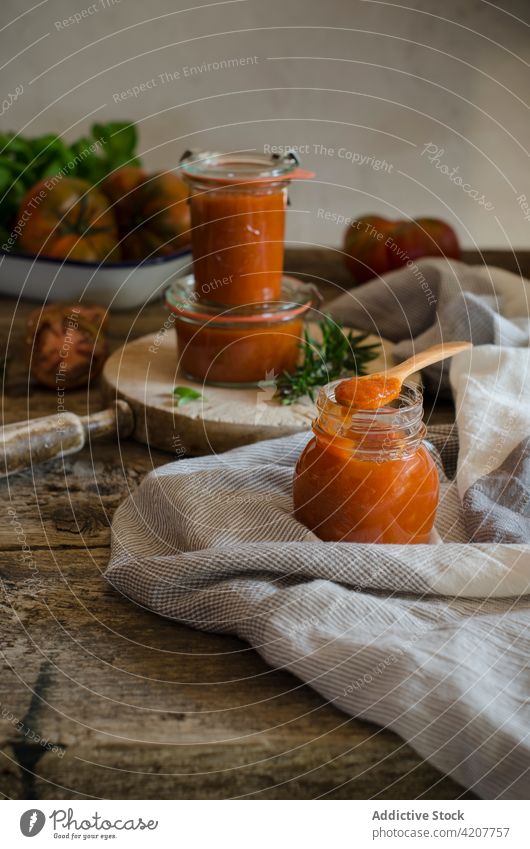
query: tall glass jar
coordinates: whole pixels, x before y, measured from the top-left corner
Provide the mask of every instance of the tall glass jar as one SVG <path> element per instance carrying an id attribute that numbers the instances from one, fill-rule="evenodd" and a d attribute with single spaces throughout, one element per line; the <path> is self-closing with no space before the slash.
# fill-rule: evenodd
<path id="1" fill-rule="evenodd" d="M 244 305 L 278 300 L 281 294 L 288 180 L 314 175 L 301 170 L 297 159 L 292 153 L 280 158 L 262 155 L 238 153 L 232 154 L 187 152 L 181 159 L 182 176 L 190 186 L 193 264 L 198 295 L 205 301 L 204 290 L 208 291 L 208 301 L 225 305 Z"/>
<path id="2" fill-rule="evenodd" d="M 321 389 L 317 402 L 317 416 L 313 424 L 314 437 L 305 448 L 296 465 L 293 491 L 295 516 L 322 540 L 369 543 L 429 543 L 439 497 L 439 480 L 436 466 L 424 443 L 425 427 L 422 420 L 423 412 L 421 388 L 405 383 L 399 397 L 393 404 L 373 411 L 352 410 L 336 402 L 334 392 L 337 381 Z"/>

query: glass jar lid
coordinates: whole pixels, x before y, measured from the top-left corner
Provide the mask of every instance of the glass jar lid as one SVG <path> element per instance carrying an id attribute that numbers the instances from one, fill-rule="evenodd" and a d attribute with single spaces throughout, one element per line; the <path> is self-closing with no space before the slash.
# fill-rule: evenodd
<path id="1" fill-rule="evenodd" d="M 182 176 L 192 182 L 223 185 L 231 185 L 251 183 L 266 183 L 286 181 L 293 179 L 308 179 L 315 176 L 313 172 L 302 169 L 298 159 L 294 152 L 288 152 L 281 156 L 275 154 L 270 155 L 241 151 L 243 152 L 224 153 L 192 150 L 184 153 L 180 160 Z"/>
<path id="2" fill-rule="evenodd" d="M 202 300 L 200 295 L 195 289 L 195 279 L 193 273 L 179 278 L 165 291 L 166 306 L 171 312 L 189 320 L 208 321 L 225 324 L 240 323 L 251 324 L 267 321 L 279 321 L 288 320 L 302 314 L 320 302 L 320 294 L 312 284 L 303 283 L 294 277 L 286 276 L 282 277 L 282 287 L 280 299 L 264 303 L 251 303 L 233 306 L 226 306 Z M 202 293 L 205 298 L 208 293 Z"/>

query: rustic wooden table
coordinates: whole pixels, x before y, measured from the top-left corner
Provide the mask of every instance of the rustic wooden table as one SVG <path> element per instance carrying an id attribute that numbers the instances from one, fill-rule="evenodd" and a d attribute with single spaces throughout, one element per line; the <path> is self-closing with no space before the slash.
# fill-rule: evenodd
<path id="1" fill-rule="evenodd" d="M 114 510 L 150 469 L 167 462 L 169 456 L 135 443 L 110 441 L 92 444 L 92 449 L 0 482 L 3 515 L 0 530 L 0 573 L 2 581 L 0 708 L 0 791 L 6 798 L 45 799 L 106 798 L 430 798 L 449 799 L 465 795 L 462 788 L 424 762 L 393 733 L 344 715 L 291 675 L 269 669 L 257 654 L 238 639 L 197 632 L 162 619 L 124 600 L 101 578 L 109 557 L 109 527 Z M 55 412 L 55 395 L 29 384 L 21 351 L 23 328 L 32 304 L 1 300 L 0 337 L 7 355 L 2 411 L 4 423 Z M 297 250 L 288 252 L 286 270 L 316 278 L 327 299 L 349 283 L 338 254 L 331 250 Z M 165 316 L 160 302 L 139 311 L 111 315 L 110 330 L 111 347 L 159 328 Z M 68 395 L 69 409 L 84 414 L 102 407 L 98 386 Z M 486 261 L 516 269 L 518 260 L 509 254 L 487 252 Z M 434 420 L 451 420 L 450 408 L 432 411 Z M 523 273 L 529 276 L 530 254 L 520 258 Z"/>

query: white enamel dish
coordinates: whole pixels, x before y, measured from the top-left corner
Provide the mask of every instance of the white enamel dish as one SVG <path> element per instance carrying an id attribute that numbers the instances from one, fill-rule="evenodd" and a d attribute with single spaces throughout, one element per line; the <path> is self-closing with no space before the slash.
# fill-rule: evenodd
<path id="1" fill-rule="evenodd" d="M 0 294 L 34 301 L 40 303 L 67 302 L 101 304 L 113 310 L 122 310 L 138 307 L 163 294 L 174 277 L 191 272 L 192 268 L 191 250 L 187 248 L 166 257 L 158 257 L 145 260 L 103 264 L 70 260 L 65 260 L 0 252 Z"/>

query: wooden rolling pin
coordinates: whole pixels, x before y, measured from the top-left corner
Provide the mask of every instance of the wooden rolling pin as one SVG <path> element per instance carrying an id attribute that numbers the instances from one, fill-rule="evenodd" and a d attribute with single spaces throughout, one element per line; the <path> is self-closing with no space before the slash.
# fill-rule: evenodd
<path id="1" fill-rule="evenodd" d="M 46 461 L 66 456 L 81 450 L 88 440 L 117 435 L 122 438 L 126 438 L 132 434 L 135 428 L 135 418 L 131 408 L 125 401 L 117 400 L 115 405 L 89 416 L 79 416 L 73 413 L 65 412 L 7 425 L 0 429 L 0 478 L 32 467 Z"/>

